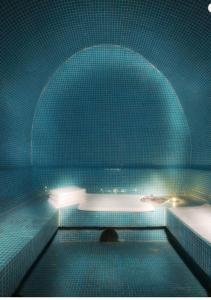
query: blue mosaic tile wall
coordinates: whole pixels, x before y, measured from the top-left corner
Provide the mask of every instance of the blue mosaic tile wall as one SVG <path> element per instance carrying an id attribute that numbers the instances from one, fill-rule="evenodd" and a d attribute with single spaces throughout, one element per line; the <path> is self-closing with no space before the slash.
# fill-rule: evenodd
<path id="1" fill-rule="evenodd" d="M 48 189 L 48 191 L 57 187 L 74 186 L 80 186 L 86 189 L 88 193 L 113 193 L 113 191 L 120 193 L 133 194 L 145 194 L 158 196 L 169 195 L 169 196 L 176 195 L 181 196 L 185 195 L 191 199 L 198 199 L 210 201 L 211 197 L 211 188 L 209 183 L 210 181 L 211 172 L 207 170 L 175 169 L 153 169 L 119 168 L 56 168 L 33 168 L 33 181 L 34 185 L 41 190 Z"/>
<path id="2" fill-rule="evenodd" d="M 211 279 L 211 244 L 207 242 L 202 238 L 193 232 L 175 216 L 172 212 L 168 211 L 167 212 L 167 227 L 170 231 L 175 237 L 186 251 L 193 259 L 204 271 Z"/>
<path id="3" fill-rule="evenodd" d="M 12 209 L 15 209 L 28 202 L 36 198 L 36 192 L 33 186 L 31 168 L 12 168 L 10 169 L 0 169 L 0 215 L 9 211 Z"/>
<path id="4" fill-rule="evenodd" d="M 210 183 L 211 173 L 209 170 L 188 170 L 187 172 L 187 176 L 189 179 L 189 187 L 186 192 L 187 193 L 194 199 L 204 199 L 211 203 L 211 187 Z"/>
<path id="5" fill-rule="evenodd" d="M 135 0 L 100 1 L 90 0 L 52 1 L 48 0 L 39 2 L 32 0 L 15 1 L 10 0 L 1 2 L 0 18 L 1 26 L 0 70 L 1 84 L 0 94 L 1 116 L 0 124 L 1 136 L 0 158 L 1 166 L 29 166 L 31 159 L 31 133 L 34 114 L 37 107 L 44 105 L 41 100 L 49 80 L 60 66 L 71 57 L 82 50 L 99 45 L 117 45 L 125 49 L 130 49 L 148 61 L 152 67 L 148 68 L 155 74 L 159 69 L 160 77 L 164 76 L 173 88 L 178 99 L 180 108 L 177 112 L 170 110 L 159 101 L 160 106 L 155 103 L 151 106 L 153 123 L 158 129 L 160 148 L 155 144 L 158 158 L 162 157 L 163 146 L 173 126 L 173 133 L 180 123 L 181 130 L 177 132 L 175 145 L 180 149 L 180 142 L 184 135 L 184 123 L 189 125 L 191 141 L 191 152 L 188 146 L 185 156 L 191 154 L 192 165 L 206 166 L 211 164 L 211 142 L 209 138 L 211 130 L 210 114 L 211 110 L 210 94 L 211 54 L 209 50 L 211 45 L 211 18 L 207 8 L 210 1 L 186 0 L 171 1 Z M 50 117 L 54 116 L 62 135 L 59 141 L 60 146 L 68 145 L 65 129 L 68 125 L 66 115 L 75 112 L 71 125 L 71 130 L 77 127 L 77 117 L 81 105 L 86 108 L 86 96 L 91 99 L 89 87 L 95 87 L 95 92 L 93 95 L 94 109 L 98 110 L 97 105 L 100 103 L 105 106 L 103 118 L 98 117 L 103 126 L 98 128 L 95 133 L 105 146 L 106 156 L 106 163 L 115 162 L 114 157 L 110 152 L 116 151 L 117 162 L 134 163 L 131 154 L 124 157 L 124 153 L 134 153 L 135 163 L 140 162 L 138 151 L 142 149 L 145 133 L 140 140 L 140 134 L 128 121 L 134 120 L 134 125 L 142 114 L 137 107 L 136 99 L 141 91 L 134 83 L 138 83 L 140 79 L 133 64 L 128 66 L 122 64 L 121 55 L 117 61 L 114 55 L 110 55 L 111 62 L 116 61 L 117 67 L 116 72 L 111 64 L 102 65 L 89 79 L 82 70 L 78 64 L 74 70 L 78 76 L 74 82 L 71 101 L 61 100 L 62 105 L 55 116 L 53 107 L 46 104 L 53 114 L 41 122 L 43 127 L 53 129 Z M 116 122 L 121 122 L 121 118 L 109 118 L 109 108 L 116 98 L 117 103 L 113 107 L 117 115 L 124 119 L 125 130 L 118 135 L 118 142 L 112 139 L 114 135 L 110 128 L 106 131 L 105 115 L 114 122 L 111 128 L 116 128 Z M 86 142 L 85 133 L 80 131 L 76 142 L 91 150 L 86 160 L 91 163 L 93 159 L 101 163 L 99 153 L 93 157 L 92 150 L 95 140 Z M 165 163 L 178 163 L 177 151 L 169 151 L 171 144 L 165 150 L 169 155 Z M 146 112 L 147 120 L 150 116 L 146 102 L 148 92 L 140 97 L 143 102 L 142 112 Z M 131 96 L 131 113 L 123 114 L 130 102 L 120 91 L 124 91 Z M 116 91 L 107 89 L 101 95 L 102 82 L 117 87 Z M 132 140 L 138 149 L 126 142 L 122 153 L 117 145 L 122 145 L 124 139 Z M 164 93 L 166 85 L 160 82 L 160 92 L 169 99 L 175 99 Z M 84 157 L 73 151 L 75 162 L 83 162 Z M 154 128 L 144 128 L 149 141 Z M 161 129 L 163 124 L 168 124 L 169 132 L 165 134 Z M 52 103 L 61 90 L 52 89 L 53 94 Z M 107 58 L 97 53 L 97 63 Z M 145 142 L 144 146 L 152 154 L 153 149 Z M 83 117 L 90 124 L 86 117 L 95 113 L 91 110 Z M 108 75 L 117 72 L 120 76 L 111 77 L 111 83 Z M 47 147 L 52 147 L 51 131 L 49 138 Z M 64 122 L 60 123 L 59 114 L 64 114 Z M 64 84 L 62 93 L 69 89 L 69 85 Z M 45 156 L 45 147 L 43 153 L 37 152 L 38 157 Z M 153 76 L 148 80 L 147 76 L 144 86 L 148 85 Z M 153 154 L 151 163 L 157 163 Z M 158 114 L 154 113 L 154 107 L 158 107 Z M 116 147 L 107 148 L 109 142 Z M 164 121 L 160 120 L 161 115 L 165 116 Z M 61 148 L 56 146 L 59 155 Z M 98 78 L 98 90 L 95 86 Z M 82 87 L 86 81 L 86 89 Z M 79 102 L 74 104 L 73 98 Z M 180 122 L 182 114 L 184 122 Z M 59 136 L 58 130 L 54 136 Z M 55 160 L 60 161 L 60 155 Z M 186 158 L 181 162 L 186 164 Z M 39 119 L 41 115 L 34 115 Z M 87 67 L 91 66 L 88 60 Z M 144 120 L 140 118 L 140 124 Z"/>
<path id="6" fill-rule="evenodd" d="M 72 56 L 61 65 L 50 79 L 40 97 L 35 112 L 32 130 L 32 163 L 36 166 L 86 166 L 99 167 L 150 166 L 160 166 L 189 165 L 191 152 L 190 129 L 176 93 L 166 77 L 143 57 L 139 54 L 130 49 L 115 45 L 100 45 L 83 49 Z"/>
<path id="7" fill-rule="evenodd" d="M 179 194 L 187 190 L 190 184 L 189 179 L 186 175 L 185 171 L 182 172 L 174 169 L 168 169 L 164 170 L 160 169 L 155 169 L 107 168 L 56 168 L 33 168 L 33 178 L 34 186 L 36 186 L 43 190 L 47 188 L 49 192 L 50 190 L 58 187 L 73 186 L 80 186 L 86 189 L 88 193 L 113 193 L 114 190 L 119 193 L 134 194 L 146 194 L 150 195 L 153 194 L 157 196 L 167 195 L 176 193 Z"/>
<path id="8" fill-rule="evenodd" d="M 164 230 L 160 229 L 152 230 L 145 229 L 147 230 L 127 230 L 115 229 L 118 235 L 119 239 L 119 241 L 137 241 L 143 242 L 146 241 L 162 241 L 166 242 L 167 240 L 166 234 Z M 55 236 L 55 241 L 61 242 L 78 242 L 99 241 L 101 235 L 103 231 L 102 229 L 100 230 L 70 230 L 72 229 L 65 230 L 61 230 L 63 229 L 59 230 L 59 234 Z"/>

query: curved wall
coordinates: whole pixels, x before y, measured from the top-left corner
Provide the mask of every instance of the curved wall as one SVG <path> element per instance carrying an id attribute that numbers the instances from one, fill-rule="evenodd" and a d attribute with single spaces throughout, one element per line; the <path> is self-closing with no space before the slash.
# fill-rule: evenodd
<path id="1" fill-rule="evenodd" d="M 210 83 L 211 73 L 211 16 L 207 8 L 210 1 L 189 0 L 185 1 L 161 0 L 156 1 L 152 0 L 107 0 L 50 1 L 21 0 L 17 1 L 1 1 L 0 18 L 0 34 L 1 38 L 0 55 L 0 133 L 1 137 L 0 152 L 0 161 L 1 171 L 0 182 L 3 200 L 8 193 L 8 186 L 13 186 L 17 194 L 26 193 L 30 190 L 31 180 L 27 168 L 32 167 L 31 160 L 32 124 L 38 101 L 50 79 L 58 68 L 69 58 L 83 49 L 97 45 L 108 44 L 119 45 L 123 48 L 131 49 L 142 56 L 164 75 L 171 84 L 180 102 L 191 133 L 192 151 L 191 168 L 209 169 L 211 165 L 211 123 L 210 119 L 211 111 L 211 87 Z M 144 153 L 148 153 L 148 147 L 142 152 L 141 159 L 136 154 L 134 159 L 128 142 L 126 150 L 128 154 L 127 158 L 119 155 L 111 160 L 110 149 L 105 147 L 106 151 L 94 157 L 96 164 L 101 163 L 109 164 L 114 163 L 122 164 L 124 160 L 133 165 L 136 158 L 140 166 L 143 162 L 143 158 L 147 158 L 147 164 L 151 163 L 150 157 L 153 158 L 153 164 L 158 165 L 163 164 L 163 157 L 159 155 L 158 160 L 154 161 L 155 155 L 149 151 L 148 158 Z M 207 190 L 209 185 L 209 172 L 198 171 L 190 172 L 187 179 L 189 192 L 200 181 L 200 191 Z M 36 165 L 42 165 L 45 160 L 39 150 L 33 159 Z M 4 175 L 4 169 L 21 168 L 17 173 L 13 172 L 10 177 Z M 74 149 L 70 161 L 68 149 L 68 160 L 71 164 L 78 159 Z M 111 153 L 118 153 L 116 141 L 111 141 L 112 146 Z M 135 139 L 135 133 L 127 131 L 127 139 Z M 180 153 L 176 164 L 182 162 Z M 161 143 L 160 153 L 165 145 Z M 49 163 L 53 163 L 51 157 L 49 157 Z M 24 175 L 20 180 L 20 171 Z M 159 122 L 158 129 L 163 124 Z M 185 172 L 181 169 L 181 176 Z M 35 177 L 39 182 L 39 175 Z M 179 143 L 174 143 L 177 148 Z M 108 154 L 109 160 L 105 160 Z M 199 176 L 194 172 L 200 172 Z M 160 147 L 156 144 L 155 149 Z M 52 125 L 50 121 L 47 125 Z"/>
<path id="2" fill-rule="evenodd" d="M 32 121 L 36 105 L 42 90 L 56 69 L 69 57 L 81 49 L 99 44 L 115 44 L 132 49 L 142 55 L 164 74 L 172 84 L 181 102 L 191 130 L 192 140 L 192 165 L 197 166 L 206 166 L 211 164 L 211 141 L 209 137 L 211 130 L 210 114 L 211 110 L 211 103 L 210 99 L 211 91 L 210 80 L 211 70 L 210 66 L 211 56 L 210 50 L 211 42 L 211 19 L 207 9 L 208 2 L 195 0 L 179 1 L 127 1 L 123 0 L 111 1 L 96 1 L 92 0 L 84 1 L 35 1 L 31 0 L 27 1 L 1 1 L 1 43 L 0 62 L 1 90 L 0 94 L 2 115 L 1 120 L 1 138 L 0 161 L 2 166 L 30 166 L 30 149 Z"/>
<path id="3" fill-rule="evenodd" d="M 140 167 L 186 166 L 190 165 L 191 151 L 190 133 L 185 115 L 178 98 L 170 83 L 158 70 L 139 54 L 122 47 L 111 45 L 102 45 L 84 49 L 78 52 L 59 67 L 46 86 L 37 105 L 32 128 L 32 166 L 50 166 L 68 167 L 74 166 L 93 167 Z"/>

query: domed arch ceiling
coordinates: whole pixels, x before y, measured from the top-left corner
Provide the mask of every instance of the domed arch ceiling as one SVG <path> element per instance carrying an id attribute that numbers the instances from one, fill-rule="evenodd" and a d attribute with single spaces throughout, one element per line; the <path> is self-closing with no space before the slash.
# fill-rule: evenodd
<path id="1" fill-rule="evenodd" d="M 190 163 L 191 153 L 191 145 L 190 132 L 186 118 L 176 93 L 168 80 L 151 64 L 141 55 L 129 49 L 115 45 L 100 45 L 86 48 L 78 52 L 61 65 L 49 81 L 42 93 L 37 105 L 33 123 L 32 140 L 32 165 L 37 166 L 87 166 L 116 167 L 141 167 L 186 166 Z"/>

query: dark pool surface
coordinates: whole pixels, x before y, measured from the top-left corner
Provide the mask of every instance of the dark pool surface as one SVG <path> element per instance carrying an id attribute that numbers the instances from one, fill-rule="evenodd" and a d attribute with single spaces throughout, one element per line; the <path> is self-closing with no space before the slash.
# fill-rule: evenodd
<path id="1" fill-rule="evenodd" d="M 87 234 L 81 231 L 74 236 L 73 232 L 65 230 L 59 230 L 53 241 L 17 291 L 17 296 L 207 296 L 206 290 L 201 285 L 165 237 L 164 232 L 156 233 L 156 230 L 148 235 L 147 231 L 141 233 L 129 231 L 126 233 L 122 232 L 120 235 L 125 237 L 124 241 L 111 243 L 102 243 L 98 242 L 94 231 Z"/>

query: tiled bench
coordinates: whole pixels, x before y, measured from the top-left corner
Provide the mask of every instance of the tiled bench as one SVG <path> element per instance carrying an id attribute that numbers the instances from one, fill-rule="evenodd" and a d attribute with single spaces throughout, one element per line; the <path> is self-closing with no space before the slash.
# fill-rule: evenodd
<path id="1" fill-rule="evenodd" d="M 50 206 L 48 202 L 43 200 L 33 202 L 29 203 L 18 209 L 13 211 L 8 214 L 1 217 L 0 226 L 0 296 L 8 296 L 12 295 L 24 276 L 51 238 L 57 229 L 58 225 L 58 214 L 56 210 Z"/>
<path id="2" fill-rule="evenodd" d="M 167 227 L 176 239 L 186 251 L 207 275 L 211 278 L 211 211 L 208 206 L 203 207 L 185 207 L 168 209 L 167 214 Z"/>

